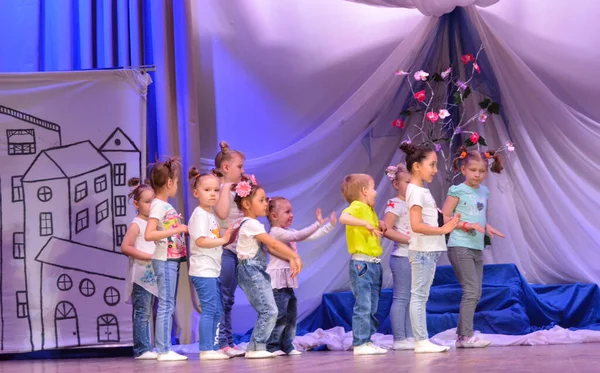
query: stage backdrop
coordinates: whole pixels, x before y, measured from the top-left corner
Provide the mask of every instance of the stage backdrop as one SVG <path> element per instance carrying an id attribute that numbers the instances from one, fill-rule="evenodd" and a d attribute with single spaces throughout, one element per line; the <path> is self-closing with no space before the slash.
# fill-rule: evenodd
<path id="1" fill-rule="evenodd" d="M 147 74 L 131 70 L 17 74 L 0 74 L 0 209 L 1 245 L 0 348 L 2 353 L 82 346 L 132 344 L 131 307 L 124 298 L 127 257 L 121 253 L 120 244 L 129 223 L 136 214 L 128 199 L 127 179 L 144 174 L 146 160 L 145 135 L 146 92 L 151 80 Z"/>

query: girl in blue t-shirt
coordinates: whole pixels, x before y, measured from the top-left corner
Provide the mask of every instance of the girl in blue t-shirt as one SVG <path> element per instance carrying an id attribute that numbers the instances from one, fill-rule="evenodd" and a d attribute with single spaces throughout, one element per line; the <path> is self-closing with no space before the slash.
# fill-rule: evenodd
<path id="1" fill-rule="evenodd" d="M 447 219 L 457 213 L 461 213 L 461 220 L 456 229 L 451 232 L 448 244 L 448 256 L 463 290 L 460 306 L 456 346 L 458 348 L 478 348 L 490 346 L 490 342 L 474 336 L 473 325 L 474 314 L 481 295 L 482 288 L 483 266 L 482 254 L 484 247 L 484 238 L 486 233 L 491 237 L 497 236 L 505 238 L 504 235 L 486 223 L 487 202 L 489 195 L 489 189 L 481 184 L 487 173 L 489 159 L 494 159 L 490 170 L 498 174 L 503 170 L 498 156 L 491 151 L 484 153 L 477 151 L 467 152 L 464 146 L 460 151 L 460 155 L 454 162 L 454 167 L 462 172 L 466 180 L 461 184 L 450 187 L 443 209 L 443 216 Z"/>

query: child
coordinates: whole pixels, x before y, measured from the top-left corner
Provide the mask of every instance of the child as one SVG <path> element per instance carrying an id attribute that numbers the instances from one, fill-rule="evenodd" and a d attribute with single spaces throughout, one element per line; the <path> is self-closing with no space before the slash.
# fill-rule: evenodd
<path id="1" fill-rule="evenodd" d="M 346 225 L 346 238 L 349 252 L 352 256 L 349 265 L 349 272 L 352 292 L 356 300 L 353 311 L 352 323 L 354 355 L 368 355 L 384 354 L 388 351 L 372 344 L 371 336 L 377 331 L 378 323 L 376 316 L 382 283 L 382 268 L 380 262 L 382 251 L 379 238 L 385 229 L 384 223 L 379 221 L 374 209 L 376 194 L 374 182 L 371 176 L 364 174 L 350 174 L 344 178 L 341 188 L 342 195 L 350 205 L 342 213 L 340 217 L 340 223 Z"/>
<path id="2" fill-rule="evenodd" d="M 275 326 L 278 312 L 271 286 L 270 276 L 266 272 L 266 255 L 263 247 L 267 247 L 270 253 L 290 263 L 291 271 L 291 277 L 295 277 L 301 269 L 302 263 L 298 255 L 292 250 L 266 233 L 264 226 L 256 218 L 267 214 L 268 203 L 264 190 L 250 180 L 241 182 L 233 186 L 236 195 L 235 201 L 239 209 L 243 211 L 244 217 L 240 223 L 236 246 L 238 259 L 237 274 L 238 282 L 251 304 L 258 314 L 258 319 L 256 323 L 247 349 L 246 358 L 260 358 L 275 357 L 276 355 L 266 350 L 266 345 Z"/>
<path id="3" fill-rule="evenodd" d="M 180 262 L 187 261 L 187 250 L 184 235 L 188 231 L 187 226 L 181 223 L 180 216 L 172 205 L 168 203 L 168 198 L 176 197 L 180 170 L 180 164 L 177 158 L 170 157 L 162 161 L 158 161 L 152 166 L 150 176 L 151 185 L 155 193 L 155 198 L 152 202 L 148 221 L 145 233 L 145 240 L 156 242 L 156 248 L 152 257 L 152 265 L 157 278 L 159 300 L 155 332 L 155 342 L 158 353 L 157 361 L 172 361 L 187 360 L 186 356 L 180 355 L 171 350 L 172 315 L 175 307 L 175 300 Z"/>
<path id="4" fill-rule="evenodd" d="M 244 171 L 244 165 L 245 157 L 241 151 L 233 150 L 223 141 L 219 143 L 221 151 L 215 156 L 215 167 L 212 172 L 220 179 L 221 188 L 218 201 L 214 208 L 214 212 L 217 217 L 222 232 L 243 218 L 243 214 L 238 208 L 234 201 L 235 193 L 231 189 L 231 184 L 241 182 Z M 224 246 L 222 258 L 220 278 L 223 302 L 223 316 L 220 323 L 219 332 L 219 344 L 223 352 L 232 357 L 244 355 L 244 351 L 234 348 L 231 323 L 231 312 L 235 299 L 235 293 L 237 286 L 236 267 L 238 263 L 236 252 L 236 240 Z"/>
<path id="5" fill-rule="evenodd" d="M 444 235 L 453 230 L 459 222 L 460 214 L 458 214 L 442 227 L 438 227 L 438 212 L 435 201 L 428 189 L 424 187 L 424 182 L 431 183 L 437 171 L 437 155 L 432 149 L 403 142 L 400 147 L 406 154 L 406 163 L 407 169 L 412 175 L 406 191 L 406 200 L 409 211 L 410 232 L 409 253 L 412 274 L 411 279 L 410 319 L 415 340 L 415 353 L 422 353 L 446 352 L 450 348 L 431 343 L 428 339 L 426 320 L 426 305 L 436 269 L 437 260 L 443 251 L 447 251 Z"/>
<path id="6" fill-rule="evenodd" d="M 407 187 L 410 181 L 410 174 L 403 163 L 396 166 L 389 166 L 385 172 L 397 191 L 397 196 L 387 201 L 384 218 L 384 222 L 387 227 L 394 227 L 385 231 L 384 236 L 394 242 L 394 248 L 390 258 L 390 266 L 393 277 L 393 298 L 390 315 L 394 341 L 393 350 L 414 350 L 414 342 L 409 313 L 409 309 L 411 282 L 411 276 L 410 263 L 408 257 L 408 249 L 410 238 L 409 216 L 405 197 Z"/>
<path id="7" fill-rule="evenodd" d="M 229 355 L 219 351 L 218 337 L 217 332 L 223 312 L 223 307 L 219 277 L 221 269 L 222 247 L 229 240 L 231 233 L 231 226 L 221 237 L 218 222 L 212 211 L 213 206 L 217 203 L 217 197 L 219 193 L 219 179 L 213 174 L 200 174 L 197 168 L 192 167 L 188 174 L 194 195 L 198 200 L 198 205 L 193 212 L 188 224 L 190 236 L 190 254 L 189 273 L 191 281 L 197 292 L 202 311 L 199 324 L 199 338 L 200 360 L 219 360 L 230 359 Z"/>
<path id="8" fill-rule="evenodd" d="M 152 312 L 154 297 L 158 296 L 158 291 L 156 277 L 153 270 L 151 261 L 155 248 L 155 243 L 144 240 L 144 235 L 150 211 L 151 202 L 155 194 L 149 184 L 141 184 L 139 178 L 133 178 L 128 181 L 128 186 L 135 188 L 129 194 L 129 198 L 133 200 L 133 204 L 139 213 L 129 226 L 121 245 L 122 252 L 129 257 L 129 264 L 126 282 L 126 299 L 133 302 L 133 324 L 134 358 L 141 360 L 157 360 L 158 354 L 152 350 L 152 346 L 150 340 L 149 323 Z"/>
<path id="9" fill-rule="evenodd" d="M 293 341 L 296 335 L 297 309 L 297 301 L 294 291 L 298 286 L 297 278 L 291 276 L 290 264 L 286 261 L 272 255 L 266 270 L 270 277 L 274 296 L 278 311 L 277 321 L 267 345 L 267 350 L 278 355 L 300 355 L 301 353 L 294 348 Z M 330 222 L 326 224 L 318 208 L 316 213 L 317 221 L 305 228 L 299 231 L 290 228 L 293 220 L 292 206 L 288 200 L 282 197 L 274 197 L 269 200 L 268 219 L 271 224 L 270 235 L 277 240 L 286 244 L 297 254 L 296 242 L 320 238 L 330 232 L 336 224 L 336 214 L 332 211 Z"/>
<path id="10" fill-rule="evenodd" d="M 483 274 L 483 264 L 482 255 L 484 247 L 484 238 L 486 231 L 492 238 L 495 234 L 500 237 L 505 236 L 486 223 L 487 202 L 489 195 L 489 189 L 481 184 L 487 175 L 488 158 L 494 158 L 494 162 L 491 167 L 492 172 L 500 173 L 502 168 L 499 158 L 493 152 L 481 153 L 477 151 L 468 152 L 463 147 L 460 157 L 454 161 L 455 168 L 461 171 L 466 180 L 461 184 L 450 187 L 446 201 L 443 208 L 443 213 L 446 218 L 450 218 L 454 213 L 459 213 L 462 219 L 457 228 L 451 232 L 448 243 L 448 256 L 463 290 L 460 306 L 456 346 L 458 348 L 480 348 L 489 346 L 491 342 L 474 336 L 473 329 L 473 320 L 475 311 L 481 295 Z"/>

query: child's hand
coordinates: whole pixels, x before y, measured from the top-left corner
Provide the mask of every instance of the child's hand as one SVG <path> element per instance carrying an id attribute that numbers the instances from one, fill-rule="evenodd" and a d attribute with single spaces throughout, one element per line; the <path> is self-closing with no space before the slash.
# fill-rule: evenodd
<path id="1" fill-rule="evenodd" d="M 227 229 L 224 233 L 222 237 L 225 242 L 226 243 L 228 243 L 230 241 L 233 230 L 233 226 L 231 226 L 227 228 Z"/>
<path id="2" fill-rule="evenodd" d="M 481 233 L 485 233 L 485 229 L 478 223 L 467 223 L 466 228 L 468 230 L 475 230 Z"/>
<path id="3" fill-rule="evenodd" d="M 442 226 L 442 230 L 443 234 L 447 234 L 454 230 L 457 226 L 460 221 L 460 217 L 461 217 L 460 213 L 458 213 L 450 220 L 445 224 Z"/>
<path id="4" fill-rule="evenodd" d="M 319 224 L 322 225 L 326 222 L 325 221 L 322 216 L 322 212 L 320 208 L 319 207 L 316 211 L 316 218 Z"/>
<path id="5" fill-rule="evenodd" d="M 491 237 L 494 238 L 492 237 L 498 236 L 502 238 L 505 238 L 505 235 L 500 232 L 494 228 L 488 225 L 486 227 L 487 234 Z"/>
<path id="6" fill-rule="evenodd" d="M 294 258 L 289 261 L 291 272 L 291 278 L 296 277 L 301 270 L 303 266 L 303 264 L 299 256 L 296 255 Z"/>
<path id="7" fill-rule="evenodd" d="M 386 223 L 382 220 L 380 220 L 379 223 L 379 228 L 382 233 L 383 235 L 387 229 L 388 229 Z"/>
<path id="8" fill-rule="evenodd" d="M 378 236 L 378 237 L 382 235 L 382 233 L 381 231 L 374 228 L 374 227 L 367 223 L 365 226 L 366 229 L 372 234 Z"/>
<path id="9" fill-rule="evenodd" d="M 176 229 L 176 234 L 186 234 L 188 233 L 188 229 L 187 225 L 183 224 L 179 224 L 175 229 Z"/>
<path id="10" fill-rule="evenodd" d="M 329 222 L 334 228 L 337 222 L 337 216 L 335 211 L 333 211 L 330 216 L 330 220 Z"/>

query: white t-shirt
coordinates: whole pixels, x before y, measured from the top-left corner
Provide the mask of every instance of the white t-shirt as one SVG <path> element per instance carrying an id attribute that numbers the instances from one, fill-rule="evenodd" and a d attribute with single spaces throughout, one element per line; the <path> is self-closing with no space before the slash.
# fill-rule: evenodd
<path id="1" fill-rule="evenodd" d="M 230 200 L 230 205 L 228 215 L 226 219 L 220 219 L 217 217 L 220 227 L 222 236 L 226 229 L 238 222 L 244 217 L 242 210 L 238 209 L 237 205 L 234 200 L 235 196 L 235 192 L 231 191 L 229 196 Z M 236 239 L 233 242 L 226 246 L 224 248 L 236 253 Z M 221 189 L 223 186 L 221 183 Z"/>
<path id="2" fill-rule="evenodd" d="M 152 259 L 167 261 L 165 260 L 181 261 L 182 262 L 187 260 L 187 249 L 185 239 L 183 234 L 178 234 L 160 240 L 155 242 L 156 246 Z M 158 219 L 157 230 L 162 231 L 174 228 L 181 224 L 180 216 L 170 203 L 161 200 L 156 198 L 152 202 L 149 218 Z"/>
<path id="3" fill-rule="evenodd" d="M 438 227 L 438 213 L 436 203 L 429 190 L 425 188 L 419 187 L 411 183 L 407 186 L 406 197 L 407 204 L 409 212 L 411 207 L 416 205 L 422 207 L 422 221 L 426 224 L 433 227 Z M 428 252 L 447 251 L 447 249 L 444 235 L 425 235 L 413 232 L 411 226 L 410 234 L 411 238 L 409 246 L 409 250 L 414 251 Z M 410 218 L 409 225 L 410 227 Z"/>
<path id="4" fill-rule="evenodd" d="M 197 277 L 210 277 L 212 278 L 219 277 L 221 268 L 222 245 L 212 248 L 204 248 L 197 246 L 195 241 L 200 237 L 204 237 L 212 239 L 216 239 L 220 237 L 220 229 L 215 215 L 199 207 L 196 207 L 188 223 L 190 243 L 189 275 Z"/>
<path id="5" fill-rule="evenodd" d="M 243 223 L 240 228 L 238 234 L 237 245 L 236 247 L 238 259 L 250 259 L 254 258 L 260 248 L 260 242 L 255 237 L 255 236 L 266 232 L 264 225 L 257 220 L 252 218 L 244 218 L 242 221 Z"/>
<path id="6" fill-rule="evenodd" d="M 136 259 L 129 257 L 128 270 L 126 281 L 126 286 L 125 299 L 127 303 L 132 303 L 133 283 L 137 284 L 155 296 L 158 296 L 158 292 L 156 276 L 154 273 L 151 261 Z M 145 241 L 144 236 L 147 224 L 147 221 L 137 217 L 135 217 L 132 223 L 137 225 L 140 231 L 134 242 L 134 247 L 138 250 L 149 254 L 153 254 L 155 247 L 155 242 Z"/>
<path id="7" fill-rule="evenodd" d="M 384 214 L 391 213 L 398 217 L 397 218 L 394 225 L 392 229 L 400 233 L 410 236 L 411 232 L 410 232 L 408 208 L 407 207 L 406 202 L 396 197 L 388 200 L 386 208 Z M 402 244 L 394 241 L 394 249 L 391 255 L 395 256 L 408 257 L 409 244 Z"/>

